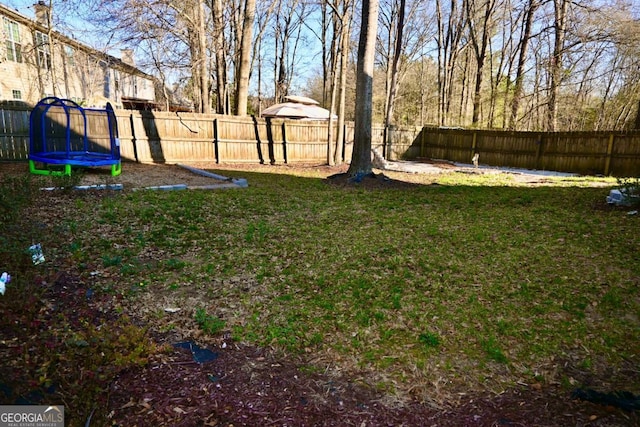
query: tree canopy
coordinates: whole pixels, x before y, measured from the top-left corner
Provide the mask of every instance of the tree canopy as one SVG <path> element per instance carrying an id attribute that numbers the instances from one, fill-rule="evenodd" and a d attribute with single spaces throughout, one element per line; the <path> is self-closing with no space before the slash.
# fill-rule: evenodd
<path id="1" fill-rule="evenodd" d="M 380 0 L 377 26 L 371 103 L 373 121 L 396 125 L 466 126 L 523 130 L 581 130 L 628 129 L 636 127 L 640 94 L 640 4 L 628 0 Z M 358 97 L 356 61 L 363 6 L 351 0 L 232 0 L 223 2 L 219 0 L 48 0 L 54 11 L 54 24 L 82 41 L 87 37 L 78 22 L 92 23 L 102 29 L 99 42 L 105 50 L 134 48 L 139 66 L 160 78 L 169 90 L 167 94 L 189 99 L 196 110 L 235 114 L 259 114 L 261 109 L 289 95 L 312 96 L 344 120 L 353 120 Z"/>

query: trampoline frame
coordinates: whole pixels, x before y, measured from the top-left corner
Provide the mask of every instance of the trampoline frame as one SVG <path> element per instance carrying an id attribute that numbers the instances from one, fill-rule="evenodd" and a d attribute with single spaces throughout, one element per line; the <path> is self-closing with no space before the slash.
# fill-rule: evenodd
<path id="1" fill-rule="evenodd" d="M 87 167 L 111 166 L 111 175 L 116 176 L 121 174 L 121 164 L 120 145 L 118 135 L 117 122 L 114 111 L 109 102 L 104 109 L 85 109 L 75 102 L 71 100 L 54 97 L 48 97 L 42 99 L 30 113 L 30 135 L 29 168 L 31 173 L 40 175 L 71 176 L 72 166 Z M 87 111 L 102 113 L 107 115 L 109 134 L 109 152 L 90 151 L 90 141 L 87 134 Z M 66 123 L 58 124 L 65 128 L 64 143 L 64 149 L 47 151 L 47 128 L 50 124 L 47 119 L 47 114 L 51 108 L 62 108 L 66 116 Z M 72 149 L 71 139 L 71 110 L 77 110 L 82 117 L 83 131 L 81 136 L 82 150 Z M 62 166 L 63 170 L 41 169 L 36 167 L 36 162 L 45 164 Z"/>

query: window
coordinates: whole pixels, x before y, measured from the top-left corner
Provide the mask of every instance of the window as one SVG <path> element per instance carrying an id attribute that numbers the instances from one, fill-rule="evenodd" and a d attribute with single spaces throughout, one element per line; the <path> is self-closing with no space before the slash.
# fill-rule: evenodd
<path id="1" fill-rule="evenodd" d="M 6 49 L 6 55 L 8 60 L 21 63 L 23 62 L 22 55 L 22 45 L 20 41 L 20 35 L 18 22 L 12 21 L 5 17 L 3 17 L 3 24 L 5 37 Z"/>
<path id="2" fill-rule="evenodd" d="M 49 46 L 49 39 L 47 35 L 36 30 L 35 37 L 36 47 L 38 64 L 41 68 L 50 69 L 51 67 L 51 56 Z"/>
<path id="3" fill-rule="evenodd" d="M 12 95 L 14 100 L 21 100 L 22 98 L 21 91 L 19 90 L 12 90 Z"/>
<path id="4" fill-rule="evenodd" d="M 65 53 L 67 65 L 71 66 L 75 66 L 75 50 L 71 47 L 67 45 L 64 46 Z"/>

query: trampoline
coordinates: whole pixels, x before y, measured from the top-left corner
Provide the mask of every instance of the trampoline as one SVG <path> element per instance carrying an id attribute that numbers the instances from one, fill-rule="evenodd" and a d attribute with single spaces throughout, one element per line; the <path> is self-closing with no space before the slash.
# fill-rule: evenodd
<path id="1" fill-rule="evenodd" d="M 71 100 L 54 97 L 48 97 L 41 100 L 30 113 L 29 169 L 32 174 L 62 176 L 71 175 L 72 167 L 90 167 L 111 166 L 112 177 L 121 174 L 121 160 L 116 117 L 111 104 L 107 103 L 105 109 L 84 108 Z M 42 164 L 46 166 L 38 168 Z"/>

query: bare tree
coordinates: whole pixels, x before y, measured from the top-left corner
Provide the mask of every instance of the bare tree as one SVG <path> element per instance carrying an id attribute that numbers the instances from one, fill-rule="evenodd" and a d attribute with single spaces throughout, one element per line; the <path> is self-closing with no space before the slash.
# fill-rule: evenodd
<path id="1" fill-rule="evenodd" d="M 509 126 L 512 130 L 517 127 L 518 114 L 523 93 L 523 88 L 525 68 L 529 49 L 529 45 L 532 35 L 532 31 L 535 13 L 539 5 L 539 0 L 528 0 L 524 13 L 525 17 L 523 22 L 518 49 L 518 59 L 514 86 L 511 104 L 511 108 Z"/>
<path id="2" fill-rule="evenodd" d="M 354 4 L 352 0 L 340 0 L 333 2 L 324 2 L 331 12 L 330 18 L 325 20 L 331 24 L 326 30 L 331 30 L 331 39 L 329 51 L 324 51 L 323 56 L 328 55 L 325 62 L 330 65 L 323 68 L 323 92 L 328 91 L 330 118 L 328 122 L 328 141 L 329 145 L 328 164 L 340 164 L 342 160 L 342 143 L 344 139 L 345 108 L 346 100 L 347 71 L 350 43 L 351 24 Z M 336 112 L 338 117 L 336 125 L 333 116 Z M 326 100 L 327 94 L 322 96 Z M 321 39 L 326 40 L 326 35 Z"/>
<path id="3" fill-rule="evenodd" d="M 399 82 L 399 66 L 401 56 L 403 52 L 403 39 L 405 23 L 405 18 L 406 0 L 393 1 L 393 9 L 390 15 L 397 15 L 395 30 L 395 43 L 393 47 L 388 46 L 388 52 L 393 52 L 390 63 L 387 67 L 387 87 L 385 111 L 385 139 L 389 138 L 389 129 L 392 124 L 394 106 Z M 391 28 L 393 19 L 389 19 L 389 34 L 392 34 Z M 389 36 L 389 44 L 392 43 L 393 37 Z M 385 140 L 385 148 L 390 141 Z"/>
<path id="4" fill-rule="evenodd" d="M 598 3 L 582 0 L 437 0 L 428 3 L 417 0 L 387 0 L 380 8 L 382 26 L 376 53 L 376 74 L 382 76 L 372 88 L 372 113 L 389 125 L 396 122 L 421 123 L 436 116 L 438 125 L 504 126 L 511 129 L 534 130 L 602 129 L 632 127 L 640 99 L 637 31 L 638 2 L 614 0 Z M 76 38 L 83 32 L 71 25 L 84 10 L 113 38 L 98 40 L 99 48 L 135 48 L 142 57 L 137 65 L 159 77 L 169 89 L 163 89 L 169 96 L 177 87 L 190 96 L 197 111 L 207 111 L 213 97 L 216 112 L 229 113 L 231 104 L 238 114 L 245 114 L 248 107 L 240 105 L 248 95 L 254 62 L 258 62 L 258 99 L 263 97 L 264 69 L 273 68 L 273 94 L 279 98 L 287 94 L 300 76 L 298 68 L 302 58 L 309 59 L 322 74 L 323 88 L 315 93 L 338 115 L 339 126 L 328 129 L 331 148 L 328 163 L 341 162 L 342 124 L 356 100 L 362 100 L 362 92 L 354 93 L 350 75 L 356 72 L 352 54 L 353 0 L 326 0 L 318 4 L 308 0 L 282 0 L 260 2 L 253 0 L 96 0 L 46 0 L 57 9 L 53 19 Z M 324 53 L 315 58 L 300 54 L 307 31 L 316 32 Z M 52 73 L 58 73 L 56 92 L 63 93 L 67 68 L 52 64 L 54 69 L 41 77 L 48 86 Z M 313 6 L 324 12 L 321 19 L 310 19 Z M 431 19 L 435 20 L 437 33 L 430 35 Z M 250 37 L 243 37 L 244 30 L 254 29 Z M 254 18 L 247 14 L 254 9 Z"/>
<path id="5" fill-rule="evenodd" d="M 222 0 L 211 0 L 211 8 L 213 27 L 212 35 L 213 37 L 213 49 L 215 58 L 216 104 L 216 112 L 220 114 L 228 113 L 227 96 L 227 54 L 226 43 L 224 37 L 224 12 Z"/>
<path id="6" fill-rule="evenodd" d="M 207 27 L 200 0 L 187 0 L 180 2 L 172 0 L 89 0 L 89 4 L 84 3 L 80 4 L 80 0 L 69 0 L 68 6 L 76 1 L 76 10 L 87 10 L 88 14 L 85 18 L 111 33 L 120 45 L 137 47 L 143 39 L 151 50 L 152 45 L 166 53 L 162 57 L 163 63 L 156 62 L 160 57 L 156 56 L 148 61 L 148 65 L 171 70 L 173 80 L 183 78 L 188 81 L 191 88 L 195 106 L 197 111 L 206 111 L 209 107 L 208 60 L 205 28 Z M 162 46 L 171 46 L 171 49 L 163 49 Z"/>
<path id="7" fill-rule="evenodd" d="M 452 103 L 454 78 L 459 56 L 467 46 L 463 41 L 463 31 L 465 24 L 466 16 L 463 10 L 459 9 L 458 0 L 450 0 L 448 10 L 442 7 L 442 0 L 436 0 L 436 18 L 438 31 L 436 40 L 437 46 L 438 65 L 439 73 L 438 77 L 439 97 L 439 124 L 444 125 L 449 124 L 449 119 Z"/>
<path id="8" fill-rule="evenodd" d="M 337 113 L 338 117 L 337 129 L 338 129 L 335 146 L 334 157 L 334 162 L 337 164 L 342 163 L 342 154 L 341 149 L 345 134 L 346 99 L 347 83 L 348 65 L 349 59 L 351 26 L 353 13 L 354 1 L 348 1 L 344 3 L 344 14 L 341 21 L 341 39 L 339 76 L 340 74 L 339 85 L 339 100 Z"/>
<path id="9" fill-rule="evenodd" d="M 475 79 L 473 103 L 472 126 L 478 126 L 480 121 L 481 97 L 485 63 L 488 47 L 490 40 L 490 35 L 493 30 L 493 16 L 496 6 L 496 0 L 465 0 L 467 18 L 466 23 L 468 28 L 470 43 L 475 55 L 476 65 Z"/>
<path id="10" fill-rule="evenodd" d="M 567 11 L 570 0 L 553 0 L 554 14 L 554 40 L 552 56 L 549 63 L 550 73 L 547 130 L 554 131 L 557 129 L 557 108 L 560 84 L 562 77 L 563 59 L 566 28 Z"/>
<path id="11" fill-rule="evenodd" d="M 277 102 L 282 101 L 284 97 L 288 95 L 290 90 L 292 81 L 296 74 L 296 66 L 299 60 L 298 51 L 303 40 L 303 24 L 307 18 L 309 13 L 308 4 L 301 0 L 277 0 L 277 6 L 273 17 L 272 28 L 272 38 L 275 44 L 274 51 L 270 56 L 275 58 L 273 65 L 273 70 L 275 89 L 274 97 Z"/>
<path id="12" fill-rule="evenodd" d="M 237 91 L 235 99 L 235 114 L 241 116 L 245 116 L 247 112 L 247 104 L 250 70 L 250 66 L 252 35 L 256 4 L 255 0 L 245 0 L 243 17 L 242 34 L 240 50 L 240 58 L 236 83 Z"/>
<path id="13" fill-rule="evenodd" d="M 205 20 L 203 6 L 201 0 L 196 0 L 196 4 L 193 5 L 194 14 L 193 19 L 193 36 L 195 40 L 192 45 L 193 47 L 192 53 L 195 59 L 194 60 L 195 75 L 197 76 L 199 90 L 198 92 L 200 100 L 199 111 L 203 113 L 210 113 L 211 109 L 209 82 L 207 50 L 205 27 Z"/>

